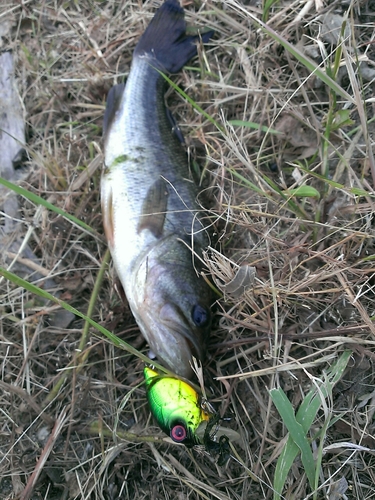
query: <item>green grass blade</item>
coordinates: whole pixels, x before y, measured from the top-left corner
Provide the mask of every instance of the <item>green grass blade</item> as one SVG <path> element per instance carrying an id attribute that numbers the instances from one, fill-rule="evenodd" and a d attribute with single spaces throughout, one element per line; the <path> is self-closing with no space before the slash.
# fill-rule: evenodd
<path id="1" fill-rule="evenodd" d="M 263 174 L 263 179 L 268 183 L 271 188 L 279 194 L 288 205 L 291 211 L 292 211 L 298 216 L 304 219 L 308 219 L 308 217 L 304 210 L 300 208 L 300 206 L 290 197 L 290 193 L 284 194 L 284 193 L 277 185 L 274 181 L 267 176 Z"/>
<path id="2" fill-rule="evenodd" d="M 334 385 L 341 379 L 348 362 L 351 355 L 351 351 L 345 351 L 332 366 L 331 368 L 324 373 L 323 379 L 318 386 L 313 386 L 301 404 L 297 414 L 297 420 L 303 427 L 306 432 L 309 430 L 321 405 L 321 397 L 328 398 L 326 397 L 331 396 Z"/>
<path id="3" fill-rule="evenodd" d="M 304 185 L 293 189 L 289 189 L 282 192 L 285 196 L 306 197 L 311 198 L 315 198 L 319 199 L 320 198 L 320 194 L 318 190 L 312 187 Z"/>
<path id="4" fill-rule="evenodd" d="M 55 297 L 48 292 L 30 283 L 25 280 L 1 267 L 0 268 L 0 274 L 13 283 L 25 289 L 34 294 L 59 305 L 84 320 L 101 333 L 105 337 L 112 342 L 113 345 L 122 349 L 139 358 L 149 365 L 150 359 L 130 345 L 87 316 L 64 301 Z M 152 360 L 152 364 L 159 370 L 164 373 L 171 373 L 161 365 Z"/>
<path id="5" fill-rule="evenodd" d="M 239 173 L 234 169 L 229 167 L 225 169 L 244 184 L 242 185 L 244 185 L 252 190 L 257 193 L 265 197 L 270 201 L 274 201 L 271 195 L 258 187 L 246 178 Z"/>
<path id="6" fill-rule="evenodd" d="M 289 435 L 286 443 L 278 459 L 275 470 L 274 476 L 273 487 L 274 493 L 273 500 L 280 500 L 282 493 L 284 489 L 286 480 L 288 476 L 290 470 L 299 452 L 299 448 L 295 443 L 290 435 Z"/>
<path id="7" fill-rule="evenodd" d="M 31 201 L 37 205 L 42 205 L 47 209 L 52 211 L 58 214 L 79 226 L 87 231 L 91 233 L 95 232 L 90 226 L 85 223 L 74 216 L 69 214 L 63 210 L 55 206 L 39 196 L 1 177 L 0 178 L 0 184 L 15 192 L 17 194 Z"/>
<path id="8" fill-rule="evenodd" d="M 316 417 L 318 411 L 321 406 L 321 398 L 331 396 L 333 387 L 341 378 L 346 368 L 348 362 L 351 355 L 351 351 L 345 351 L 325 374 L 324 379 L 318 386 L 314 385 L 310 390 L 303 400 L 296 414 L 295 419 L 298 424 L 302 427 L 303 431 L 307 434 Z M 286 479 L 294 461 L 298 454 L 299 448 L 294 441 L 293 436 L 290 434 L 286 443 L 280 455 L 276 466 L 274 478 L 274 500 L 279 500 L 283 491 Z"/>
<path id="9" fill-rule="evenodd" d="M 292 406 L 283 390 L 280 388 L 270 390 L 270 396 L 280 415 L 284 424 L 287 428 L 295 446 L 297 446 L 301 454 L 301 459 L 309 482 L 312 489 L 314 489 L 315 473 L 315 463 L 310 444 L 308 440 L 305 432 L 301 424 L 297 420 Z"/>
<path id="10" fill-rule="evenodd" d="M 222 126 L 204 110 L 188 95 L 175 83 L 165 74 L 158 70 L 157 70 L 174 90 L 176 90 L 190 105 L 203 116 L 214 125 L 217 129 L 223 133 L 225 132 Z"/>
<path id="11" fill-rule="evenodd" d="M 351 103 L 355 104 L 355 100 L 334 80 L 321 68 L 313 61 L 307 57 L 296 47 L 289 42 L 276 32 L 269 26 L 260 20 L 250 12 L 246 11 L 247 15 L 252 18 L 254 22 L 260 26 L 267 34 L 282 46 L 311 72 L 311 74 L 315 74 L 319 78 L 335 93 Z"/>
<path id="12" fill-rule="evenodd" d="M 105 271 L 106 270 L 111 257 L 108 247 L 102 259 L 101 266 L 97 275 L 91 295 L 89 303 L 87 310 L 87 316 L 91 318 L 94 312 L 97 301 L 102 283 Z M 88 338 L 89 334 L 89 330 L 90 324 L 86 320 L 83 328 L 81 340 L 78 348 L 80 352 L 83 351 L 87 343 Z"/>
<path id="13" fill-rule="evenodd" d="M 229 120 L 228 123 L 233 126 L 236 126 L 249 128 L 257 130 L 261 130 L 263 132 L 275 135 L 282 135 L 282 133 L 275 129 L 266 126 L 262 126 L 254 122 L 250 122 L 241 120 Z"/>
<path id="14" fill-rule="evenodd" d="M 351 194 L 358 196 L 371 197 L 375 197 L 375 195 L 363 189 L 354 187 L 349 188 L 344 185 L 330 179 L 325 176 L 309 170 L 302 166 L 298 164 L 298 168 L 304 172 L 326 183 L 333 188 L 339 189 Z"/>
<path id="15" fill-rule="evenodd" d="M 263 7 L 262 12 L 263 10 L 262 16 L 262 20 L 266 23 L 269 17 L 269 12 L 272 6 L 278 2 L 280 0 L 265 0 L 263 3 Z"/>
<path id="16" fill-rule="evenodd" d="M 314 74 L 324 82 L 331 90 L 344 99 L 352 103 L 354 102 L 353 98 L 335 81 L 327 75 L 325 71 L 318 66 L 317 66 L 315 62 L 311 60 L 302 53 L 294 46 L 286 40 L 279 35 L 273 30 L 268 26 L 262 23 L 264 31 L 265 31 L 273 38 L 277 41 L 292 55 L 300 62 L 313 74 Z"/>

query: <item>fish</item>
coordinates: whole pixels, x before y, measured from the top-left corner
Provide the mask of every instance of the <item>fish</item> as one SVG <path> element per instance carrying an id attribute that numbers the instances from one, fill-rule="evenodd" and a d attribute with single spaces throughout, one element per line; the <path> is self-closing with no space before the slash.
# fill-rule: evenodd
<path id="1" fill-rule="evenodd" d="M 193 374 L 191 366 L 192 356 L 204 361 L 211 328 L 212 316 L 211 308 L 213 300 L 211 287 L 202 276 L 201 255 L 211 241 L 204 219 L 205 214 L 197 200 L 199 189 L 190 177 L 188 159 L 170 112 L 166 109 L 164 97 L 166 86 L 164 75 L 178 72 L 197 52 L 197 43 L 201 40 L 204 44 L 213 36 L 212 31 L 195 36 L 187 35 L 184 11 L 177 0 L 166 0 L 157 11 L 135 48 L 130 71 L 126 84 L 116 84 L 108 93 L 103 123 L 104 163 L 101 182 L 101 201 L 104 230 L 115 268 L 121 282 L 132 313 L 151 350 L 164 365 L 179 376 L 191 378 Z"/>

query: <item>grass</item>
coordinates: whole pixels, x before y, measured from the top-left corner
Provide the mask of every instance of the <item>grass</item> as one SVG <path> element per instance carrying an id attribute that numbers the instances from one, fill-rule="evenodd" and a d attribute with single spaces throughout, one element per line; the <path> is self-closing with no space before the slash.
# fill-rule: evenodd
<path id="1" fill-rule="evenodd" d="M 204 452 L 175 445 L 154 425 L 147 407 L 142 373 L 148 350 L 123 298 L 107 252 L 100 214 L 101 127 L 107 91 L 128 73 L 134 47 L 155 9 L 151 2 L 56 2 L 36 0 L 0 6 L 0 19 L 10 20 L 9 44 L 17 56 L 17 82 L 27 119 L 28 158 L 22 165 L 20 182 L 0 182 L 18 194 L 21 207 L 19 232 L 24 236 L 38 258 L 38 274 L 18 275 L 6 267 L 18 256 L 5 248 L 8 260 L 2 263 L 0 289 L 1 404 L 0 409 L 0 498 L 97 499 L 135 498 L 244 499 L 369 499 L 373 497 L 374 401 L 374 185 L 375 181 L 373 100 L 374 80 L 367 80 L 361 65 L 374 66 L 374 3 L 338 5 L 328 2 L 319 14 L 312 3 L 266 1 L 256 7 L 233 0 L 187 6 L 188 23 L 215 28 L 216 36 L 184 71 L 171 77 L 167 100 L 184 135 L 191 157 L 205 169 L 203 182 L 207 211 L 217 230 L 212 251 L 206 254 L 208 271 L 220 293 L 203 377 L 212 402 L 242 439 L 232 444 L 234 457 L 225 467 L 218 467 Z M 325 16 L 334 10 L 345 20 L 334 43 L 328 41 Z M 239 269 L 252 270 L 248 286 L 233 287 Z M 76 320 L 67 328 L 60 320 L 61 307 L 73 312 Z M 54 278 L 55 290 L 43 290 L 45 278 Z"/>

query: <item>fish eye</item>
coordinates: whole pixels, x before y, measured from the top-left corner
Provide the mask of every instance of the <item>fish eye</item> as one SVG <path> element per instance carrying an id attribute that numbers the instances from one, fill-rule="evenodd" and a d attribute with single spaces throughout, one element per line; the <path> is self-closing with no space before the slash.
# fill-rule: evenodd
<path id="1" fill-rule="evenodd" d="M 182 424 L 178 424 L 173 427 L 172 426 L 171 432 L 170 434 L 173 441 L 178 442 L 183 442 L 185 439 L 187 435 L 187 432 L 185 428 Z"/>
<path id="2" fill-rule="evenodd" d="M 196 326 L 201 327 L 205 326 L 208 323 L 209 319 L 209 312 L 204 308 L 198 304 L 193 307 L 192 314 L 192 319 Z"/>

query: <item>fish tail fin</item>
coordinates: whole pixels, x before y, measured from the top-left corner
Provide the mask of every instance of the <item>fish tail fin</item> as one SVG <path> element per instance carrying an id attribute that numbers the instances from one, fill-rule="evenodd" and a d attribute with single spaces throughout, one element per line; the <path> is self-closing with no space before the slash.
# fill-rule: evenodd
<path id="1" fill-rule="evenodd" d="M 146 30 L 140 39 L 134 53 L 135 57 L 143 57 L 148 55 L 155 60 L 158 69 L 171 73 L 177 73 L 197 52 L 197 48 L 195 42 L 201 38 L 203 42 L 207 42 L 213 34 L 213 31 L 207 32 L 200 36 L 192 36 L 186 35 L 186 23 L 184 17 L 184 11 L 181 7 L 178 0 L 166 0 L 162 6 L 157 11 Z"/>

